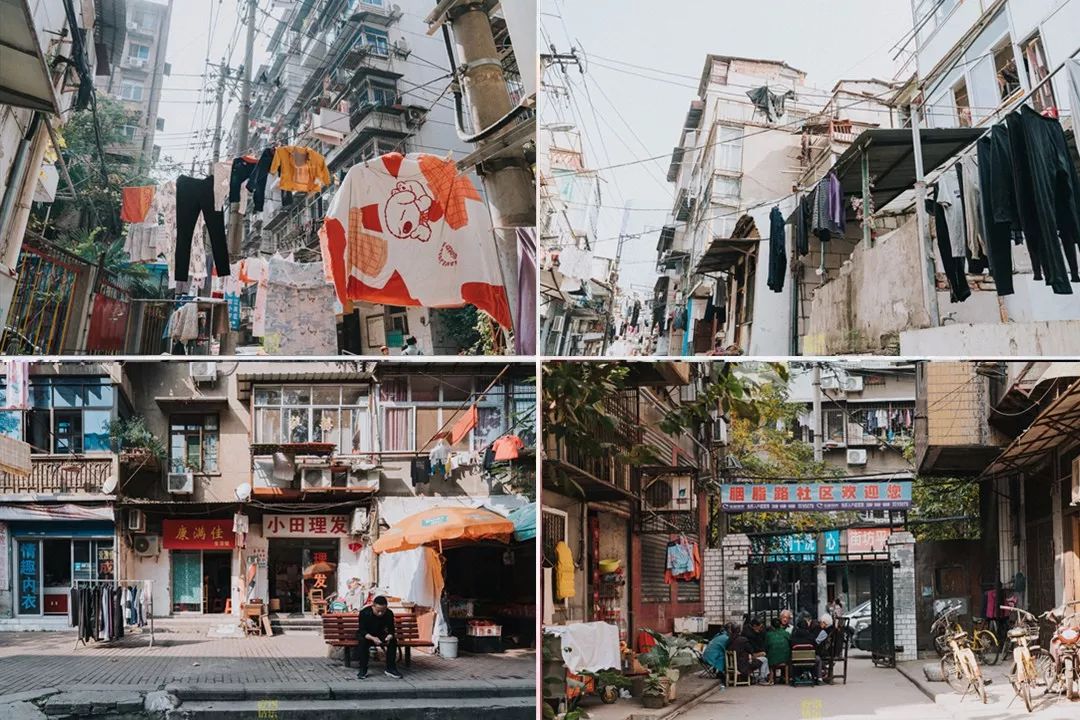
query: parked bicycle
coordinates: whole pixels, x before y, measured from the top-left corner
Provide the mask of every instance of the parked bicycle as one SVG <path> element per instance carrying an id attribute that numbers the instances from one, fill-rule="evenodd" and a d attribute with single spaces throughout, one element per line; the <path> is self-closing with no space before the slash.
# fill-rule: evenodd
<path id="1" fill-rule="evenodd" d="M 1057 624 L 1051 643 L 1051 656 L 1054 662 L 1051 675 L 1047 680 L 1046 692 L 1063 692 L 1070 701 L 1080 698 L 1080 611 L 1068 611 L 1069 607 L 1080 606 L 1080 601 L 1074 601 L 1066 604 L 1061 610 L 1051 611 L 1048 617 Z"/>
<path id="2" fill-rule="evenodd" d="M 973 618 L 972 638 L 970 644 L 971 649 L 979 663 L 996 664 L 999 659 L 1000 644 L 997 637 L 987 626 L 984 618 Z M 946 607 L 937 617 L 931 627 L 931 635 L 933 639 L 935 649 L 941 658 L 949 651 L 949 637 L 951 633 L 966 632 L 958 620 L 959 612 L 959 606 L 954 604 Z"/>
<path id="3" fill-rule="evenodd" d="M 962 630 L 956 631 L 950 631 L 948 635 L 948 650 L 943 656 L 940 661 L 942 675 L 955 692 L 961 693 L 965 698 L 969 690 L 974 689 L 984 704 L 988 701 L 981 670 L 970 645 L 967 633 Z"/>
<path id="4" fill-rule="evenodd" d="M 1021 608 L 1012 606 L 1000 606 L 1004 610 L 1017 613 L 1018 619 L 1014 627 L 1008 631 L 1007 637 L 1014 646 L 1012 652 L 1013 662 L 1009 672 L 1009 677 L 1016 696 L 1023 699 L 1028 712 L 1033 712 L 1032 692 L 1040 684 L 1047 684 L 1052 674 L 1052 659 L 1038 644 L 1039 632 L 1039 620 L 1048 617 L 1051 610 L 1037 616 Z"/>

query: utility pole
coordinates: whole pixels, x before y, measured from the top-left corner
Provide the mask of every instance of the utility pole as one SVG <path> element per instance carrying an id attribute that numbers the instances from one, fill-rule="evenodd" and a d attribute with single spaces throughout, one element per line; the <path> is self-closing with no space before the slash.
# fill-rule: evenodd
<path id="1" fill-rule="evenodd" d="M 483 3 L 469 2 L 454 4 L 443 2 L 438 6 L 445 9 L 445 19 L 451 24 L 457 58 L 460 63 L 463 91 L 468 97 L 473 126 L 478 134 L 494 126 L 510 114 L 514 108 L 499 53 L 495 44 L 490 18 Z M 484 160 L 477 168 L 490 201 L 490 207 L 495 233 L 497 254 L 515 331 L 519 328 L 518 307 L 518 244 L 516 228 L 534 226 L 536 221 L 536 201 L 532 169 L 522 152 Z M 528 72 L 532 62 L 531 58 L 518 58 L 523 70 Z M 498 141 L 491 137 L 475 141 L 478 148 Z"/>
<path id="2" fill-rule="evenodd" d="M 223 59 L 218 69 L 218 82 L 216 91 L 215 106 L 215 122 L 213 138 L 213 152 L 210 167 L 210 172 L 212 173 L 213 166 L 220 158 L 220 151 L 222 128 L 223 101 L 225 86 L 225 80 L 229 70 Z"/>
<path id="3" fill-rule="evenodd" d="M 920 244 L 920 253 L 924 268 L 924 298 L 929 315 L 931 327 L 937 327 L 941 324 L 936 285 L 936 272 L 932 242 L 929 230 L 929 222 L 926 207 L 927 191 L 921 142 L 920 109 L 917 101 L 913 100 L 909 105 L 913 142 L 913 151 L 915 162 L 915 174 L 916 211 Z"/>
<path id="4" fill-rule="evenodd" d="M 621 257 L 624 245 L 628 238 L 626 231 L 628 225 L 630 208 L 632 201 L 628 200 L 624 209 L 615 257 L 608 280 L 611 286 L 611 293 L 606 325 L 602 342 L 601 356 L 605 355 L 608 345 L 609 329 L 614 329 L 616 304 L 618 299 L 618 285 Z"/>
<path id="5" fill-rule="evenodd" d="M 823 460 L 823 427 L 821 381 L 821 369 L 820 364 L 814 363 L 812 370 L 813 400 L 812 412 L 813 432 L 813 449 L 815 462 L 820 464 Z"/>

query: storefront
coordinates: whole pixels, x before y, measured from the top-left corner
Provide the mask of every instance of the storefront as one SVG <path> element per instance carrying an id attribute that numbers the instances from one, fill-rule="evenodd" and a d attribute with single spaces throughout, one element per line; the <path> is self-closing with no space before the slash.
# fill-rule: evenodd
<path id="1" fill-rule="evenodd" d="M 170 606 L 173 613 L 224 613 L 232 590 L 234 537 L 233 520 L 196 518 L 163 519 L 162 548 L 170 552 Z"/>
<path id="2" fill-rule="evenodd" d="M 289 614 L 308 614 L 321 609 L 320 603 L 327 602 L 334 594 L 343 594 L 345 584 L 350 577 L 368 577 L 369 573 L 361 573 L 358 566 L 363 544 L 350 535 L 353 519 L 350 515 L 322 515 L 318 514 L 284 515 L 265 514 L 262 519 L 262 535 L 266 542 L 267 570 L 267 589 L 271 611 Z"/>
<path id="3" fill-rule="evenodd" d="M 8 534 L 11 539 L 11 574 L 13 582 L 13 617 L 67 616 L 71 586 L 78 580 L 115 580 L 114 523 L 103 521 L 55 521 L 50 522 L 11 522 L 8 526 Z"/>

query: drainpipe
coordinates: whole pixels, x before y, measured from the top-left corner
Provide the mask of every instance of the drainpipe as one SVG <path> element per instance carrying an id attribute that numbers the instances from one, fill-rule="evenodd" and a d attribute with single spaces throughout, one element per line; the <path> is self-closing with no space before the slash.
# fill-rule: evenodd
<path id="1" fill-rule="evenodd" d="M 14 267 L 17 256 L 8 260 L 11 244 L 8 238 L 8 227 L 14 214 L 18 199 L 23 192 L 31 149 L 39 131 L 42 120 L 42 113 L 35 111 L 32 116 L 26 131 L 19 142 L 16 153 L 3 197 L 0 201 L 0 245 L 2 243 L 4 264 L 8 267 Z M 21 248 L 21 241 L 17 246 Z"/>

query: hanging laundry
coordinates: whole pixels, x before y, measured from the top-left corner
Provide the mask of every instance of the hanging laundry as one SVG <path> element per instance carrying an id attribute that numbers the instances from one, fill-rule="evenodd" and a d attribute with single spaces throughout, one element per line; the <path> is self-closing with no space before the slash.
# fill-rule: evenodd
<path id="1" fill-rule="evenodd" d="M 1020 232 L 1020 222 L 1017 210 L 1012 167 L 1011 145 L 1008 139 L 1008 131 L 1004 124 L 994 125 L 989 134 L 982 136 L 977 143 L 977 161 L 986 252 L 990 273 L 994 280 L 998 296 L 1011 295 L 1014 291 L 1013 277 L 1012 244 L 1025 241 Z M 1043 279 L 1035 248 L 1029 249 L 1035 279 Z"/>
<path id="2" fill-rule="evenodd" d="M 1070 103 L 1069 106 L 1073 115 L 1072 121 L 1073 125 L 1072 129 L 1075 137 L 1080 121 L 1077 116 L 1080 111 L 1080 58 L 1070 58 L 1065 61 L 1065 65 Z"/>
<path id="3" fill-rule="evenodd" d="M 226 276 L 230 274 L 228 249 L 225 236 L 224 215 L 214 200 L 214 177 L 199 179 L 181 175 L 176 180 L 176 201 L 177 233 L 175 281 L 188 281 L 192 240 L 197 220 L 202 217 L 208 230 L 216 269 L 220 276 Z"/>
<path id="4" fill-rule="evenodd" d="M 572 598 L 576 595 L 575 580 L 575 567 L 572 552 L 568 544 L 564 541 L 559 541 L 555 548 L 555 600 L 562 600 Z"/>
<path id="5" fill-rule="evenodd" d="M 776 293 L 782 292 L 786 276 L 787 266 L 785 221 L 779 207 L 773 207 L 770 213 L 770 231 L 767 286 Z"/>
<path id="6" fill-rule="evenodd" d="M 795 248 L 799 256 L 809 255 L 809 239 L 813 215 L 813 210 L 810 194 L 804 194 L 799 200 L 794 215 L 795 224 L 794 237 Z"/>
<path id="7" fill-rule="evenodd" d="M 982 207 L 978 165 L 977 159 L 973 153 L 969 153 L 962 157 L 959 163 L 962 192 L 964 218 L 969 257 L 981 260 L 987 259 L 983 211 Z"/>
<path id="8" fill-rule="evenodd" d="M 934 198 L 927 201 L 928 210 L 935 219 L 935 228 L 940 261 L 943 267 L 950 290 L 950 298 L 953 303 L 963 302 L 970 296 L 971 291 L 967 282 L 965 257 L 954 257 L 945 206 L 936 199 L 941 195 L 940 184 L 934 186 Z"/>
<path id="9" fill-rule="evenodd" d="M 508 434 L 499 438 L 492 443 L 492 447 L 495 452 L 495 461 L 508 461 L 518 459 L 521 450 L 525 448 L 525 444 L 518 435 Z"/>
<path id="10" fill-rule="evenodd" d="M 198 310 L 197 302 L 191 301 L 181 301 L 180 307 L 174 312 L 170 321 L 169 335 L 172 339 L 182 342 L 187 342 L 197 339 L 199 335 Z"/>
<path id="11" fill-rule="evenodd" d="M 954 166 L 945 171 L 941 176 L 938 183 L 938 194 L 937 201 L 943 208 L 943 212 L 948 231 L 950 250 L 953 258 L 967 258 L 966 226 L 964 221 L 962 196 L 957 173 L 957 167 Z"/>
<path id="12" fill-rule="evenodd" d="M 238 282 L 245 288 L 255 283 L 256 291 L 252 317 L 252 337 L 264 338 L 265 330 L 269 269 L 268 260 L 261 258 L 249 258 L 240 262 Z"/>
<path id="13" fill-rule="evenodd" d="M 811 229 L 818 237 L 821 242 L 827 242 L 834 236 L 840 236 L 844 235 L 846 218 L 843 200 L 843 191 L 836 173 L 831 171 L 816 185 L 811 222 Z"/>
<path id="14" fill-rule="evenodd" d="M 429 453 L 429 460 L 433 463 L 448 463 L 451 455 L 451 448 L 445 438 L 439 438 L 435 445 Z"/>
<path id="15" fill-rule="evenodd" d="M 478 409 L 475 404 L 470 406 L 466 413 L 453 425 L 451 433 L 451 443 L 455 445 L 459 443 L 477 424 L 478 420 Z"/>
<path id="16" fill-rule="evenodd" d="M 701 561 L 697 543 L 681 536 L 679 539 L 668 543 L 665 576 L 665 582 L 670 585 L 677 581 L 688 581 L 700 579 Z"/>
<path id="17" fill-rule="evenodd" d="M 245 156 L 235 158 L 232 162 L 229 185 L 229 199 L 230 203 L 240 203 L 242 195 L 246 198 L 242 192 L 242 188 L 246 186 L 252 174 L 258 166 L 258 161 L 254 158 Z"/>
<path id="18" fill-rule="evenodd" d="M 323 156 L 313 149 L 299 146 L 283 146 L 276 148 L 269 170 L 269 174 L 280 174 L 280 185 L 282 190 L 308 193 L 317 191 L 330 184 L 330 176 Z"/>
<path id="19" fill-rule="evenodd" d="M 255 212 L 264 211 L 264 200 L 266 196 L 268 180 L 272 177 L 277 179 L 277 175 L 271 176 L 269 170 L 276 152 L 276 147 L 269 147 L 262 152 L 246 183 L 248 189 L 252 196 Z"/>
<path id="20" fill-rule="evenodd" d="M 796 97 L 794 91 L 789 90 L 781 94 L 773 93 L 766 85 L 752 90 L 746 93 L 757 110 L 761 111 L 765 114 L 767 121 L 771 122 L 784 116 L 785 104 L 787 99 Z"/>
<path id="21" fill-rule="evenodd" d="M 140 223 L 145 222 L 150 210 L 154 197 L 156 186 L 126 187 L 122 188 L 121 220 L 130 223 Z"/>
<path id="22" fill-rule="evenodd" d="M 265 340 L 274 354 L 293 355 L 337 355 L 337 335 L 333 288 L 324 282 L 321 263 L 297 263 L 276 257 L 269 260 L 265 329 Z"/>
<path id="23" fill-rule="evenodd" d="M 458 307 L 471 303 L 494 318 L 502 327 L 511 327 L 510 309 L 499 271 L 489 213 L 471 179 L 458 173 L 455 162 L 424 154 L 404 156 L 394 153 L 351 168 L 334 197 L 325 221 L 335 285 L 340 301 L 356 300 L 402 306 Z"/>
<path id="24" fill-rule="evenodd" d="M 1019 213 L 1024 234 L 1037 246 L 1046 284 L 1051 286 L 1055 294 L 1073 294 L 1071 283 L 1080 283 L 1077 255 L 1077 249 L 1080 244 L 1080 176 L 1071 159 L 1063 129 L 1058 119 L 1045 117 L 1026 105 L 1006 116 L 1006 122 L 1012 147 Z"/>

